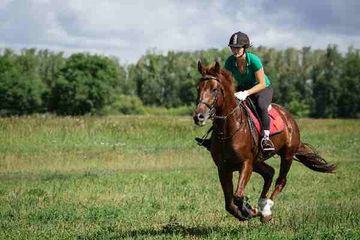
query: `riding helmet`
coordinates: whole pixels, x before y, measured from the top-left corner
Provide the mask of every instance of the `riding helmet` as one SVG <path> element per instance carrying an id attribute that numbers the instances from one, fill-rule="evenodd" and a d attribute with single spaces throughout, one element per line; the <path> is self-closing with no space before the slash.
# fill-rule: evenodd
<path id="1" fill-rule="evenodd" d="M 250 46 L 250 42 L 249 38 L 246 34 L 239 31 L 239 32 L 234 33 L 230 38 L 228 46 L 231 47 L 240 47 L 249 48 Z"/>

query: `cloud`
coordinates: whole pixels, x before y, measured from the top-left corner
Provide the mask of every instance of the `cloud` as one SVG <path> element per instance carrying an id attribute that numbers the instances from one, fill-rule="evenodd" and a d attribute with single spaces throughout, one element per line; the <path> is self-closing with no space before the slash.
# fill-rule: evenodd
<path id="1" fill-rule="evenodd" d="M 279 48 L 310 46 L 314 48 L 324 48 L 329 44 L 338 44 L 342 50 L 346 50 L 350 44 L 360 48 L 360 19 L 356 15 L 360 10 L 360 3 L 354 0 L 350 0 L 345 4 L 335 1 L 312 1 L 290 2 L 283 0 L 246 0 L 240 1 L 220 0 L 216 1 L 164 0 L 151 1 L 141 0 L 105 0 L 101 1 L 93 0 L 66 0 L 62 1 L 48 0 L 2 0 L 0 4 L 0 47 L 21 48 L 35 47 L 70 53 L 81 51 L 117 56 L 122 62 L 134 62 L 149 49 L 156 49 L 163 52 L 170 50 L 179 50 L 188 51 L 212 48 L 222 48 L 226 46 L 230 35 L 234 32 L 239 30 L 248 33 L 255 46 L 260 45 Z"/>

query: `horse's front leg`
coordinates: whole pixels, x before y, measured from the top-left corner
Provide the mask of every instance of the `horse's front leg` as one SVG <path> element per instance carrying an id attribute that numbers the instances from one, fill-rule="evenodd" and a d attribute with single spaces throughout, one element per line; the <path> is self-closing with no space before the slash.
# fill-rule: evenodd
<path id="1" fill-rule="evenodd" d="M 243 164 L 241 171 L 240 170 L 238 185 L 234 198 L 234 202 L 238 207 L 242 214 L 245 218 L 249 219 L 258 215 L 258 214 L 257 210 L 252 208 L 246 201 L 247 200 L 245 196 L 245 187 L 249 180 L 253 170 L 252 161 L 248 160 L 245 160 Z"/>
<path id="2" fill-rule="evenodd" d="M 226 169 L 222 167 L 218 167 L 218 173 L 221 185 L 223 190 L 225 201 L 225 208 L 228 212 L 241 221 L 245 220 L 247 219 L 242 216 L 241 212 L 235 204 L 234 202 L 233 189 L 233 185 L 232 180 L 233 174 L 231 170 L 230 169 Z"/>

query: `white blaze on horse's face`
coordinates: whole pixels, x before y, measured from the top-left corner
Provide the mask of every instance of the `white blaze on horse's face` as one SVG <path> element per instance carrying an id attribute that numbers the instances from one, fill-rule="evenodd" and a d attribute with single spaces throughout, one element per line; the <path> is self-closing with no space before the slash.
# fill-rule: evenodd
<path id="1" fill-rule="evenodd" d="M 200 80 L 199 84 L 198 85 L 198 97 L 199 101 L 193 117 L 195 124 L 199 125 L 200 126 L 204 126 L 206 122 L 210 117 L 212 113 L 214 113 L 215 109 L 217 90 L 217 81 L 213 80 Z"/>

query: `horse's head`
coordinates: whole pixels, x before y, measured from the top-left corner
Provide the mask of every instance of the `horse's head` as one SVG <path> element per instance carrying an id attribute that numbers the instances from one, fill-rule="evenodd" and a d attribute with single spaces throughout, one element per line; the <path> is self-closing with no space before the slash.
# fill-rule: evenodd
<path id="1" fill-rule="evenodd" d="M 197 87 L 198 91 L 198 103 L 193 117 L 195 124 L 201 126 L 205 125 L 206 121 L 210 118 L 215 114 L 216 108 L 222 100 L 223 92 L 224 91 L 221 82 L 221 72 L 220 65 L 217 61 L 214 65 L 203 66 L 199 60 L 198 65 L 198 70 L 202 76 L 200 79 Z"/>

